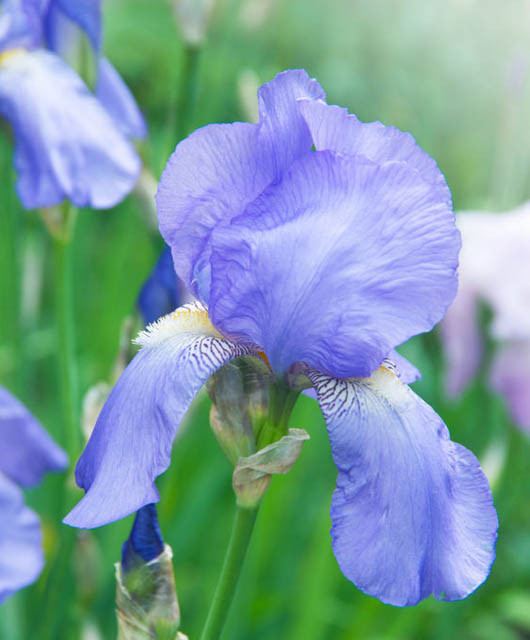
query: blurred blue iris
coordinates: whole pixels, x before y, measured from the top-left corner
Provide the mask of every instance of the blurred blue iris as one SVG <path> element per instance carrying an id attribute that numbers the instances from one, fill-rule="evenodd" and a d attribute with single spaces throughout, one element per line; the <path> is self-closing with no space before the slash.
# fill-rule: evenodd
<path id="1" fill-rule="evenodd" d="M 36 580 L 42 568 L 44 560 L 43 556 L 40 525 L 38 517 L 31 509 L 25 506 L 22 491 L 17 486 L 30 487 L 39 483 L 46 472 L 61 471 L 67 467 L 67 459 L 65 453 L 56 445 L 29 411 L 11 394 L 0 386 L 0 604 L 17 590 Z"/>
<path id="2" fill-rule="evenodd" d="M 84 0 L 5 0 L 0 10 L 0 114 L 10 122 L 15 137 L 14 164 L 17 174 L 17 192 L 25 208 L 47 207 L 58 204 L 68 197 L 77 207 L 109 208 L 120 202 L 135 186 L 142 162 L 127 137 L 143 137 L 146 133 L 144 120 L 131 94 L 115 69 L 100 53 L 101 27 L 100 2 Z M 71 52 L 78 50 L 85 33 L 93 49 L 97 75 L 94 95 L 67 62 L 75 63 Z"/>
<path id="3" fill-rule="evenodd" d="M 185 302 L 185 295 L 180 282 L 175 272 L 170 248 L 166 247 L 162 252 L 156 264 L 141 290 L 138 299 L 138 306 L 145 326 L 150 324 L 162 316 L 169 313 Z"/>
<path id="4" fill-rule="evenodd" d="M 196 393 L 216 370 L 239 356 L 263 357 L 269 363 L 271 383 L 287 386 L 295 392 L 312 385 L 326 421 L 338 477 L 331 509 L 333 550 L 343 573 L 365 592 L 395 606 L 412 605 L 430 595 L 450 601 L 468 596 L 487 577 L 493 560 L 498 522 L 488 483 L 473 453 L 450 441 L 448 430 L 437 414 L 406 385 L 419 375 L 409 363 L 397 357 L 394 348 L 414 335 L 431 329 L 442 317 L 456 294 L 460 237 L 455 225 L 449 189 L 434 160 L 421 150 L 410 135 L 378 123 L 364 124 L 344 109 L 327 104 L 320 84 L 300 70 L 284 72 L 258 90 L 260 122 L 210 125 L 196 131 L 177 146 L 161 178 L 157 198 L 160 229 L 172 252 L 176 272 L 200 301 L 180 308 L 152 325 L 137 338 L 142 347 L 111 392 L 76 470 L 77 483 L 88 492 L 64 521 L 78 527 L 95 527 L 112 521 L 160 499 L 153 480 L 169 466 L 173 438 Z"/>

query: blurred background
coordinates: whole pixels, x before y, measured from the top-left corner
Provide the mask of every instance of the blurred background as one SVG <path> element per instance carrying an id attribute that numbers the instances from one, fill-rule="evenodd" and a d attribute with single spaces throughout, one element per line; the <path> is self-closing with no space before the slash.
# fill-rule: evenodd
<path id="1" fill-rule="evenodd" d="M 437 160 L 452 190 L 455 209 L 509 210 L 530 197 L 530 147 L 530 2 L 526 0 L 279 0 L 216 0 L 200 55 L 189 58 L 169 0 L 105 0 L 104 52 L 125 78 L 146 117 L 151 137 L 140 149 L 144 162 L 157 179 L 179 136 L 208 123 L 251 119 L 256 111 L 255 88 L 283 69 L 303 67 L 326 89 L 329 103 L 345 106 L 363 121 L 378 120 L 412 133 L 420 145 Z M 428 639 L 515 640 L 530 637 L 530 443 L 527 435 L 514 427 L 502 399 L 490 391 L 482 370 L 458 400 L 448 399 L 443 390 L 444 360 L 437 333 L 415 338 L 401 350 L 424 374 L 414 388 L 446 421 L 454 439 L 476 452 L 491 477 L 500 523 L 497 557 L 489 580 L 464 602 L 444 603 L 431 599 L 411 609 L 392 608 L 362 594 L 340 572 L 331 551 L 329 507 L 336 476 L 323 419 L 310 399 L 300 398 L 290 426 L 307 428 L 311 436 L 291 474 L 274 480 L 261 508 L 248 559 L 224 635 L 232 640 L 274 640 Z M 162 532 L 174 551 L 174 567 L 182 615 L 182 630 L 193 639 L 198 637 L 218 576 L 233 517 L 232 470 L 215 441 L 208 423 L 209 399 L 200 394 L 175 444 L 171 468 L 157 481 L 163 498 L 159 510 Z M 160 253 L 163 241 L 149 225 L 140 200 L 133 195 L 112 211 L 80 211 L 75 241 L 75 313 L 81 392 L 110 377 L 119 344 L 121 323 L 135 310 L 137 295 Z M 53 434 L 58 416 L 49 240 L 37 213 L 23 211 L 13 193 L 10 140 L 0 137 L 0 202 L 21 209 L 16 229 L 20 250 L 15 254 L 0 235 L 0 305 L 0 381 L 7 386 L 22 379 L 25 392 L 21 398 Z M 69 578 L 80 583 L 83 598 L 74 614 L 90 638 L 115 639 L 114 567 L 131 525 L 131 518 L 81 535 L 82 550 Z M 15 623 L 17 612 L 42 590 L 42 580 L 10 599 L 0 611 L 0 638 L 24 640 L 28 631 Z M 16 361 L 11 348 L 17 329 L 9 301 L 16 267 L 22 269 L 23 361 Z M 28 493 L 28 500 L 42 515 L 47 545 L 57 536 L 48 497 L 54 478 Z M 183 68 L 197 63 L 195 103 L 182 103 Z M 190 108 L 185 128 L 179 115 Z"/>

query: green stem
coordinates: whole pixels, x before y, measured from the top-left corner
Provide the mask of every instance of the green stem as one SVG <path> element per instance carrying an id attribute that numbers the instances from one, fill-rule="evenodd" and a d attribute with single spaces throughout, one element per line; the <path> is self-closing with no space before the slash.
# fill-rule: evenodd
<path id="1" fill-rule="evenodd" d="M 73 297 L 72 274 L 72 250 L 71 233 L 56 234 L 53 238 L 54 266 L 55 270 L 57 346 L 58 368 L 62 414 L 62 431 L 59 441 L 66 449 L 72 464 L 79 454 L 80 436 L 79 422 L 77 418 L 77 400 L 78 396 L 77 387 L 77 372 L 74 343 Z M 69 217 L 75 216 L 75 211 L 69 211 Z M 66 221 L 73 227 L 73 219 Z"/>
<path id="2" fill-rule="evenodd" d="M 6 206 L 7 212 L 3 218 L 5 222 L 6 261 L 4 263 L 4 272 L 10 275 L 5 279 L 8 290 L 7 297 L 8 303 L 7 308 L 10 315 L 8 333 L 12 347 L 10 355 L 10 364 L 13 363 L 13 391 L 22 398 L 24 390 L 22 371 L 25 364 L 23 349 L 21 318 L 21 270 L 22 266 L 21 253 L 21 223 L 22 213 L 18 205 L 13 188 L 8 195 Z M 5 170 L 7 176 L 13 172 L 10 166 Z M 13 186 L 15 181 L 13 174 Z"/>
<path id="3" fill-rule="evenodd" d="M 76 214 L 76 209 L 67 203 L 42 212 L 52 240 L 54 269 L 57 360 L 62 419 L 60 432 L 55 434 L 59 443 L 66 449 L 71 465 L 75 463 L 81 446 L 81 436 L 78 409 L 77 369 L 75 356 L 72 257 L 72 240 Z M 69 486 L 69 471 L 57 479 L 57 510 L 58 536 L 53 561 L 48 564 L 48 571 L 45 577 L 45 587 L 42 592 L 40 609 L 43 613 L 36 637 L 40 640 L 54 640 L 61 637 L 74 639 L 79 635 L 77 630 L 72 629 L 73 604 L 77 592 L 72 581 L 65 578 L 72 569 L 72 562 L 77 536 L 76 530 L 61 524 L 61 520 L 73 505 L 75 498 Z"/>
<path id="4" fill-rule="evenodd" d="M 195 108 L 196 104 L 198 89 L 198 79 L 199 57 L 200 49 L 197 45 L 187 44 L 183 53 L 183 61 L 179 86 L 179 94 L 177 97 L 177 138 L 181 139 L 188 134 L 193 112 Z"/>
<path id="5" fill-rule="evenodd" d="M 78 412 L 77 370 L 75 357 L 72 256 L 72 241 L 76 210 L 68 203 L 45 213 L 44 218 L 50 232 L 53 244 L 56 319 L 57 339 L 56 343 L 62 419 L 60 433 L 56 434 L 59 442 L 67 451 L 71 465 L 75 463 L 81 446 L 81 437 Z M 44 613 L 40 625 L 39 640 L 49 640 L 61 637 L 76 638 L 78 633 L 71 630 L 72 603 L 76 594 L 71 580 L 67 579 L 68 572 L 72 570 L 72 561 L 76 540 L 76 530 L 61 524 L 62 518 L 74 504 L 73 492 L 69 487 L 69 471 L 58 478 L 57 505 L 58 539 L 53 560 L 49 565 L 49 571 L 46 577 L 46 586 L 42 593 L 41 609 Z"/>
<path id="6" fill-rule="evenodd" d="M 236 588 L 243 565 L 257 513 L 257 508 L 249 509 L 237 507 L 234 523 L 222 570 L 201 637 L 201 640 L 217 640 L 221 635 Z"/>
<path id="7" fill-rule="evenodd" d="M 37 640 L 57 640 L 61 638 L 72 640 L 76 640 L 80 635 L 79 625 L 74 622 L 76 613 L 75 602 L 77 595 L 75 580 L 67 579 L 68 573 L 72 571 L 73 567 L 72 559 L 74 554 L 78 531 L 65 525 L 60 525 L 59 534 L 54 553 L 53 561 L 50 565 L 42 595 L 39 609 L 42 613 L 36 635 L 31 637 Z"/>
<path id="8" fill-rule="evenodd" d="M 183 51 L 180 73 L 175 100 L 171 101 L 173 106 L 169 118 L 168 128 L 171 139 L 169 145 L 172 152 L 176 143 L 187 135 L 191 126 L 192 119 L 196 104 L 198 91 L 198 76 L 200 49 L 199 45 L 186 44 Z"/>

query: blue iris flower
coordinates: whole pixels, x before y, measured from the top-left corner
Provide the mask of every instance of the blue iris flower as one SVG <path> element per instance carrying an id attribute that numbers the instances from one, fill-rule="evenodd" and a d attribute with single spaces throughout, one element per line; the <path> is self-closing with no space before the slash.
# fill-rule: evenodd
<path id="1" fill-rule="evenodd" d="M 145 325 L 151 324 L 162 316 L 167 314 L 185 302 L 185 294 L 181 283 L 175 272 L 170 248 L 166 247 L 162 252 L 156 264 L 141 290 L 138 299 L 138 307 Z"/>
<path id="2" fill-rule="evenodd" d="M 108 208 L 120 202 L 135 186 L 142 162 L 128 138 L 145 136 L 145 124 L 133 98 L 117 72 L 100 53 L 101 28 L 100 1 L 88 0 L 4 0 L 0 12 L 0 114 L 10 122 L 15 137 L 14 164 L 17 174 L 17 191 L 24 207 L 29 208 L 53 206 L 68 198 L 77 206 Z M 78 75 L 66 62 L 85 32 L 93 49 L 98 71 L 94 94 L 90 91 Z"/>
<path id="3" fill-rule="evenodd" d="M 119 519 L 160 498 L 153 480 L 168 467 L 175 432 L 197 392 L 217 369 L 239 356 L 265 354 L 273 378 L 287 385 L 312 384 L 326 422 L 338 478 L 331 506 L 333 551 L 344 574 L 365 592 L 395 606 L 412 605 L 432 594 L 447 601 L 466 597 L 486 579 L 493 561 L 498 522 L 488 483 L 474 454 L 450 440 L 448 430 L 438 415 L 407 386 L 419 373 L 393 350 L 413 335 L 430 330 L 441 318 L 456 294 L 460 237 L 455 225 L 449 189 L 435 162 L 406 134 L 378 123 L 364 124 L 344 109 L 326 104 L 323 89 L 302 70 L 286 71 L 259 89 L 259 123 L 212 124 L 196 131 L 178 145 L 161 178 L 157 198 L 160 230 L 172 250 L 176 272 L 199 299 L 159 320 L 137 338 L 142 347 L 112 390 L 75 472 L 78 483 L 87 493 L 64 521 L 77 527 L 94 527 Z"/>
<path id="4" fill-rule="evenodd" d="M 30 487 L 39 483 L 46 472 L 64 470 L 67 466 L 66 454 L 57 446 L 30 412 L 10 393 L 0 386 L 0 603 L 19 589 L 35 581 L 40 573 L 44 562 L 39 518 L 31 509 L 25 506 L 22 491 L 17 486 Z"/>

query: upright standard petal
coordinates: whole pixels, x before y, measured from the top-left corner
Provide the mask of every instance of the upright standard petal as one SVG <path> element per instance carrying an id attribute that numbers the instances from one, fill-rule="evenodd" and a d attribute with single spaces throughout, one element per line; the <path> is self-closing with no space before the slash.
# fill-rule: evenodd
<path id="1" fill-rule="evenodd" d="M 338 476 L 331 509 L 333 549 L 342 572 L 364 592 L 396 606 L 413 605 L 432 594 L 438 599 L 454 600 L 466 597 L 487 578 L 493 560 L 498 522 L 487 480 L 473 454 L 463 447 L 450 441 L 447 428 L 435 412 L 398 379 L 389 367 L 381 367 L 370 379 L 339 380 L 316 372 L 310 372 L 327 425 Z"/>
<path id="2" fill-rule="evenodd" d="M 99 51 L 101 47 L 101 35 L 102 31 L 101 22 L 101 0 L 49 0 L 49 10 L 61 12 L 74 22 L 85 32 L 91 43 L 95 51 Z"/>
<path id="3" fill-rule="evenodd" d="M 215 229 L 213 240 L 210 312 L 214 324 L 224 335 L 261 345 L 276 373 L 284 371 L 294 362 L 301 361 L 337 377 L 369 376 L 393 348 L 413 335 L 430 329 L 441 318 L 454 296 L 457 284 L 455 273 L 460 242 L 452 211 L 416 170 L 397 162 L 378 165 L 361 156 L 343 156 L 328 152 L 315 152 L 306 155 L 296 162 L 280 183 L 272 185 L 229 225 Z"/>
<path id="4" fill-rule="evenodd" d="M 138 139 L 146 138 L 147 128 L 145 120 L 131 92 L 118 72 L 106 58 L 99 58 L 97 82 L 95 89 L 95 95 L 127 137 Z"/>
<path id="5" fill-rule="evenodd" d="M 64 451 L 59 447 L 55 443 L 35 418 L 22 403 L 4 388 L 0 386 L 0 472 L 4 473 L 17 483 L 24 486 L 33 486 L 39 483 L 46 472 L 64 470 L 68 464 L 68 459 Z"/>
<path id="6" fill-rule="evenodd" d="M 41 14 L 39 0 L 3 0 L 0 9 L 0 56 L 3 52 L 18 48 L 30 48 L 38 45 L 42 37 Z"/>
<path id="7" fill-rule="evenodd" d="M 19 488 L 0 473 L 0 604 L 16 591 L 34 582 L 39 575 L 44 563 L 41 540 L 40 522 L 36 514 L 24 504 L 23 495 Z"/>
<path id="8" fill-rule="evenodd" d="M 241 123 L 209 125 L 198 130 L 180 143 L 170 158 L 162 176 L 156 198 L 161 232 L 166 242 L 171 246 L 177 272 L 194 294 L 208 301 L 209 283 L 208 264 L 211 232 L 218 224 L 229 221 L 236 216 L 272 182 L 278 179 L 297 157 L 311 150 L 311 137 L 296 105 L 296 100 L 304 96 L 316 98 L 324 95 L 318 83 L 301 70 L 283 72 L 261 87 L 259 94 L 260 122 L 256 124 Z"/>
<path id="9" fill-rule="evenodd" d="M 195 303 L 180 308 L 151 326 L 138 337 L 142 348 L 118 380 L 101 412 L 89 442 L 76 467 L 77 484 L 88 493 L 63 521 L 68 525 L 86 528 L 97 527 L 126 516 L 149 503 L 158 502 L 159 496 L 153 480 L 169 467 L 172 444 L 181 421 L 196 394 L 214 372 L 232 359 L 251 353 L 249 348 L 234 344 L 223 338 L 211 325 L 206 311 L 200 304 Z"/>
<path id="10" fill-rule="evenodd" d="M 312 100 L 304 99 L 299 101 L 299 108 L 308 126 L 317 150 L 327 150 L 352 155 L 363 155 L 376 162 L 399 161 L 404 162 L 419 172 L 422 178 L 436 189 L 440 198 L 450 207 L 451 203 L 451 196 L 444 177 L 433 158 L 420 148 L 411 134 L 402 132 L 393 126 L 386 126 L 379 122 L 363 123 L 353 114 L 348 114 L 347 109 L 327 104 L 321 100 Z"/>
<path id="11" fill-rule="evenodd" d="M 324 100 L 325 94 L 322 88 L 316 80 L 309 77 L 304 69 L 286 71 L 278 74 L 273 80 L 261 86 L 258 91 L 258 100 L 260 143 L 268 147 L 273 166 L 273 181 L 279 180 L 286 169 L 299 157 L 312 148 L 313 140 L 304 118 L 301 117 L 298 102 L 303 99 L 312 100 Z"/>
<path id="12" fill-rule="evenodd" d="M 77 206 L 89 206 L 95 208 L 109 208 L 121 201 L 134 187 L 141 167 L 140 158 L 98 101 L 88 90 L 76 73 L 56 55 L 43 51 L 15 54 L 0 66 L 0 113 L 10 121 L 15 133 L 14 163 L 18 175 L 17 191 L 25 208 L 45 207 L 55 205 L 68 198 Z"/>

